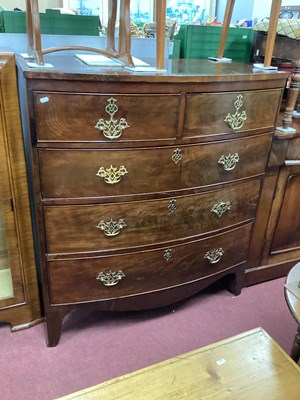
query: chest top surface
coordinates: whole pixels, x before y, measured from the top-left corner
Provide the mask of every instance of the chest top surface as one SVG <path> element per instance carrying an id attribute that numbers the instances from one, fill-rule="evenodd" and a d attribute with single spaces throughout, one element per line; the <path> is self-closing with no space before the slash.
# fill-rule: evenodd
<path id="1" fill-rule="evenodd" d="M 131 82 L 159 82 L 163 83 L 188 82 L 218 82 L 257 81 L 284 80 L 288 77 L 288 73 L 281 71 L 263 71 L 254 69 L 252 65 L 237 62 L 227 63 L 216 63 L 209 60 L 187 59 L 167 60 L 165 72 L 137 72 L 129 71 L 123 68 L 115 67 L 107 68 L 95 66 L 90 66 L 81 61 L 74 55 L 50 55 L 46 57 L 46 62 L 51 64 L 54 68 L 30 68 L 22 57 L 18 57 L 18 64 L 26 78 L 35 79 L 81 80 Z M 148 60 L 151 66 L 151 60 Z"/>

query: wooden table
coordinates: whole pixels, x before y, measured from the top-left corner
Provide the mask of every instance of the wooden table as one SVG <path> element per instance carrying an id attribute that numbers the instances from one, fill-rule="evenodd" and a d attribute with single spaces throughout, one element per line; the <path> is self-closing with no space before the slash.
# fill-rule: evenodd
<path id="1" fill-rule="evenodd" d="M 211 399 L 222 400 L 267 400 L 300 400 L 300 369 L 272 338 L 261 327 L 228 339 L 176 357 L 141 370 L 122 376 L 62 398 L 59 400 L 93 400 L 100 399 L 111 400 L 115 399 L 132 400 L 186 399 L 191 400 Z"/>
<path id="2" fill-rule="evenodd" d="M 300 292 L 299 288 L 300 278 L 300 261 L 292 268 L 288 275 L 286 280 L 285 291 L 285 297 L 289 308 L 293 316 L 298 324 L 298 328 L 293 344 L 291 352 L 291 357 L 294 361 L 298 362 L 300 357 L 300 300 L 299 296 Z"/>

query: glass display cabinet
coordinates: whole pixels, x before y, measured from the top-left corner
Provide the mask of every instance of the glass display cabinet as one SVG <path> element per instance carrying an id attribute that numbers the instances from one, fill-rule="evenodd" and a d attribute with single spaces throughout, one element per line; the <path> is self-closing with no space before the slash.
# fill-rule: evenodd
<path id="1" fill-rule="evenodd" d="M 0 54 L 0 182 L 0 322 L 6 322 L 11 324 L 11 330 L 23 329 L 41 321 L 40 307 L 33 242 L 26 169 L 17 87 L 15 59 L 13 54 Z"/>

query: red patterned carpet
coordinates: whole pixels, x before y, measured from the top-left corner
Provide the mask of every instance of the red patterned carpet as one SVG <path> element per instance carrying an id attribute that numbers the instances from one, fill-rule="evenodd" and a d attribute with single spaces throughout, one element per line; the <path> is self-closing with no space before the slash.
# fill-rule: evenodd
<path id="1" fill-rule="evenodd" d="M 243 289 L 242 294 L 236 298 L 220 286 L 216 285 L 188 300 L 164 309 L 131 313 L 106 313 L 91 311 L 85 314 L 79 310 L 68 315 L 64 320 L 62 336 L 58 346 L 54 348 L 46 348 L 45 324 L 41 324 L 30 329 L 11 334 L 8 325 L 0 324 L 0 396 L 1 400 L 51 400 L 164 360 L 257 327 L 262 327 L 289 353 L 297 326 L 290 313 L 285 302 L 283 289 L 284 279 L 282 278 Z"/>

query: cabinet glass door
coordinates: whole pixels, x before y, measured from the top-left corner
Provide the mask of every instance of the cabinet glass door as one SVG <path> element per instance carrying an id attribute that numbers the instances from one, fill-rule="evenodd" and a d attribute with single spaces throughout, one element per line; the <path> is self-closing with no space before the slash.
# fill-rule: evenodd
<path id="1" fill-rule="evenodd" d="M 4 134 L 5 130 L 5 126 L 0 118 L 0 204 L 0 309 L 22 303 L 26 300 L 23 290 L 23 278 L 21 270 L 21 255 L 19 241 L 19 232 L 15 214 L 12 195 L 14 191 L 11 175 L 12 166 L 8 155 L 7 144 Z M 0 117 L 2 114 L 2 103 L 0 97 Z"/>
<path id="2" fill-rule="evenodd" d="M 25 300 L 23 290 L 23 280 L 21 270 L 20 252 L 18 236 L 14 212 L 11 200 L 3 196 L 0 200 L 0 309 L 24 302 Z"/>
<path id="3" fill-rule="evenodd" d="M 0 300 L 7 299 L 13 297 L 14 293 L 13 292 L 13 287 L 11 270 L 9 261 L 9 257 L 8 253 L 6 236 L 4 218 L 2 208 L 2 202 L 0 199 Z"/>

